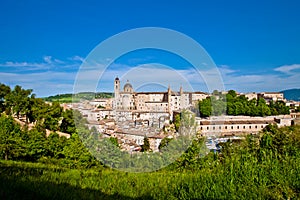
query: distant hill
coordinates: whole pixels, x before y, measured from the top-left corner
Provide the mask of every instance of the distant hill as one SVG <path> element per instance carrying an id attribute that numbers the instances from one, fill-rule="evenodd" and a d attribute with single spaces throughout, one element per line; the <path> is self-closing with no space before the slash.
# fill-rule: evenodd
<path id="1" fill-rule="evenodd" d="M 73 94 L 60 94 L 53 96 L 51 96 L 43 98 L 45 101 L 53 102 L 56 101 L 63 103 L 67 103 L 76 102 L 80 100 L 80 99 L 91 100 L 97 98 L 111 98 L 113 97 L 113 93 L 103 92 L 98 93 L 88 92 L 81 92 L 83 93 L 79 93 L 73 96 Z"/>
<path id="2" fill-rule="evenodd" d="M 288 90 L 280 91 L 284 93 L 284 97 L 288 100 L 291 100 L 300 101 L 300 89 L 290 89 Z"/>

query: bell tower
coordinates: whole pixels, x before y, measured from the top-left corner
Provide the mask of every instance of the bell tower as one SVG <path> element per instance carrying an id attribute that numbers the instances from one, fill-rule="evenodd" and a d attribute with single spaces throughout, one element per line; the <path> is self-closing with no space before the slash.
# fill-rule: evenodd
<path id="1" fill-rule="evenodd" d="M 119 99 L 120 91 L 120 81 L 118 77 L 116 77 L 114 83 L 114 95 L 115 99 Z"/>

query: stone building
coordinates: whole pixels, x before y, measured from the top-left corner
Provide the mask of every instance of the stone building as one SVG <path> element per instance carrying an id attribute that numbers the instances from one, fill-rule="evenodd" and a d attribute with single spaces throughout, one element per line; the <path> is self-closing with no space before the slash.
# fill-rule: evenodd
<path id="1" fill-rule="evenodd" d="M 218 136 L 240 135 L 251 134 L 256 134 L 268 125 L 271 124 L 276 124 L 280 127 L 287 126 L 292 126 L 293 118 L 289 115 L 281 115 L 279 116 L 256 117 L 244 116 L 229 116 L 211 117 L 207 119 L 200 118 L 196 118 L 197 129 L 202 135 L 207 136 L 213 135 Z"/>
<path id="2" fill-rule="evenodd" d="M 188 109 L 194 106 L 200 100 L 207 98 L 209 94 L 202 92 L 184 92 L 182 87 L 180 87 L 180 91 L 176 92 L 171 90 L 169 85 L 167 92 L 135 92 L 132 86 L 128 80 L 123 87 L 123 90 L 121 90 L 121 86 L 120 79 L 117 77 L 114 82 L 114 92 L 115 96 L 112 104 L 113 108 L 116 112 L 123 112 L 125 111 L 139 113 L 146 113 L 144 112 L 153 113 L 163 113 L 168 114 L 170 120 L 172 119 L 173 111 L 178 111 L 184 109 Z"/>
<path id="3" fill-rule="evenodd" d="M 275 101 L 273 102 L 278 101 L 285 101 L 284 96 L 284 94 L 280 92 L 263 92 L 258 94 L 258 98 L 263 98 L 267 101 L 265 102 Z"/>

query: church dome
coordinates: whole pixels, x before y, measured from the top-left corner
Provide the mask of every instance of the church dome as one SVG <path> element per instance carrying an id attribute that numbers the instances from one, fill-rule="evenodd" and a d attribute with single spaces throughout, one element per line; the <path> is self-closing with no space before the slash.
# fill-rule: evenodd
<path id="1" fill-rule="evenodd" d="M 124 92 L 133 92 L 133 88 L 131 84 L 130 84 L 128 80 L 127 81 L 127 82 L 124 86 Z"/>

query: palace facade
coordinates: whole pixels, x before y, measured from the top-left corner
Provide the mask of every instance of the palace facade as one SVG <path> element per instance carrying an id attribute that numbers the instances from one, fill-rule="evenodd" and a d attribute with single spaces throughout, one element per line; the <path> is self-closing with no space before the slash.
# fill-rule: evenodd
<path id="1" fill-rule="evenodd" d="M 179 92 L 172 91 L 169 85 L 167 92 L 135 92 L 132 86 L 128 80 L 124 85 L 122 90 L 120 79 L 117 77 L 114 82 L 114 93 L 115 95 L 113 105 L 113 110 L 120 111 L 128 111 L 140 113 L 165 113 L 172 117 L 173 112 L 191 108 L 200 100 L 207 98 L 209 94 L 202 92 L 184 92 L 181 86 Z"/>

